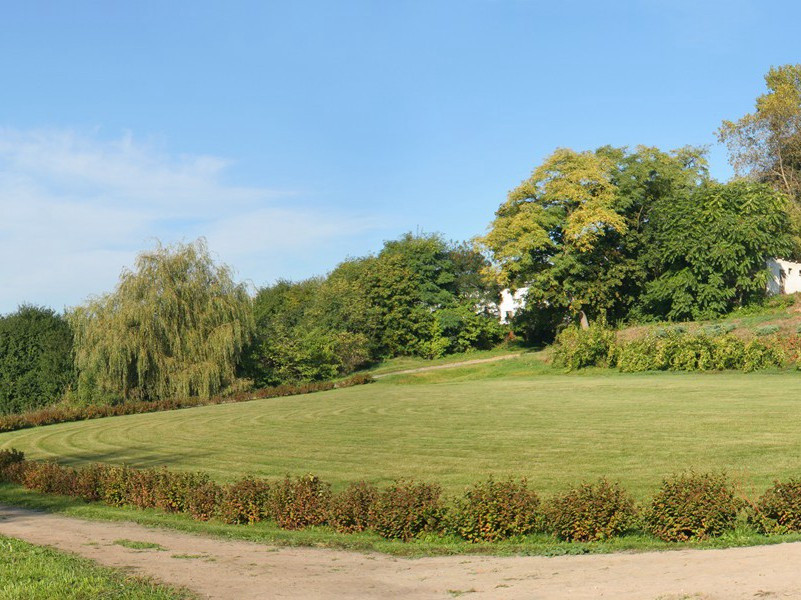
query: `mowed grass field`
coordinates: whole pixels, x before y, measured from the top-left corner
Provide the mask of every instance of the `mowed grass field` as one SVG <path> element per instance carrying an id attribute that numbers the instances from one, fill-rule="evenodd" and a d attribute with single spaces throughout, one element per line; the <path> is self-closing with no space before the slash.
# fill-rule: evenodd
<path id="1" fill-rule="evenodd" d="M 246 474 L 268 477 L 314 473 L 338 487 L 361 478 L 381 485 L 399 477 L 440 482 L 447 492 L 460 492 L 465 485 L 485 477 L 526 476 L 533 487 L 547 495 L 584 480 L 605 476 L 621 481 L 636 497 L 645 498 L 657 488 L 663 476 L 686 469 L 727 471 L 748 494 L 760 493 L 773 479 L 801 474 L 801 372 L 688 374 L 684 373 L 622 374 L 598 371 L 575 374 L 559 374 L 530 355 L 514 360 L 419 374 L 389 377 L 374 384 L 308 395 L 56 425 L 0 435 L 0 447 L 17 447 L 36 459 L 54 458 L 75 465 L 94 461 L 208 471 L 218 481 L 228 481 Z"/>

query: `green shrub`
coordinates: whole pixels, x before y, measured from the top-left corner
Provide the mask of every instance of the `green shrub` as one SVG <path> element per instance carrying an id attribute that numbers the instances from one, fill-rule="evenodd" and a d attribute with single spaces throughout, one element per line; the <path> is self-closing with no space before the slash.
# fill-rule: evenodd
<path id="1" fill-rule="evenodd" d="M 605 323 L 599 322 L 591 325 L 586 329 L 581 329 L 577 327 L 567 327 L 557 336 L 554 351 L 554 364 L 571 370 L 575 370 L 591 366 L 607 367 L 615 364 L 616 335 L 614 331 L 608 328 Z"/>
<path id="2" fill-rule="evenodd" d="M 756 335 L 761 337 L 764 336 L 772 335 L 776 333 L 780 330 L 780 326 L 773 324 L 768 324 L 755 328 Z"/>
<path id="3" fill-rule="evenodd" d="M 497 482 L 491 478 L 467 489 L 463 497 L 457 500 L 448 514 L 449 530 L 470 542 L 492 542 L 518 536 L 526 535 L 538 529 L 541 521 L 539 510 L 540 501 L 538 495 L 532 490 L 528 489 L 526 480 L 515 481 L 511 479 Z"/>
<path id="4" fill-rule="evenodd" d="M 736 370 L 751 371 L 780 366 L 783 362 L 783 353 L 780 348 L 768 345 L 758 340 L 753 340 L 747 343 L 733 335 L 723 335 L 713 338 L 702 334 L 667 334 L 662 336 L 652 335 L 620 345 L 616 354 L 618 369 L 624 372 L 636 372 L 650 370 L 697 371 L 720 370 Z"/>
<path id="5" fill-rule="evenodd" d="M 716 323 L 714 324 L 707 325 L 701 328 L 701 333 L 707 336 L 712 337 L 716 337 L 724 335 L 729 333 L 737 327 L 732 323 Z"/>
<path id="6" fill-rule="evenodd" d="M 293 480 L 289 476 L 274 486 L 271 497 L 272 516 L 281 528 L 291 530 L 324 524 L 329 510 L 329 503 L 331 496 L 330 486 L 320 481 L 318 477 L 310 474 Z"/>
<path id="7" fill-rule="evenodd" d="M 155 496 L 156 507 L 166 511 L 179 513 L 188 512 L 189 499 L 194 490 L 207 484 L 210 480 L 208 474 L 200 472 L 169 471 L 165 467 L 158 472 L 158 483 Z"/>
<path id="8" fill-rule="evenodd" d="M 633 498 L 616 483 L 612 483 L 603 478 L 594 483 L 585 483 L 564 493 L 551 498 L 545 505 L 544 513 L 548 526 L 556 536 L 563 540 L 587 542 L 608 539 L 623 533 L 632 527 L 636 515 Z"/>
<path id="9" fill-rule="evenodd" d="M 765 534 L 778 534 L 801 531 L 801 479 L 792 478 L 785 482 L 775 481 L 773 486 L 762 495 L 749 513 L 749 521 Z"/>
<path id="10" fill-rule="evenodd" d="M 753 371 L 782 366 L 784 358 L 782 350 L 775 346 L 770 346 L 759 340 L 753 339 L 745 346 L 744 353 L 744 359 L 743 370 L 750 372 Z"/>
<path id="11" fill-rule="evenodd" d="M 358 481 L 350 484 L 345 490 L 332 496 L 329 506 L 327 522 L 337 531 L 343 533 L 349 533 L 363 531 L 369 527 L 369 513 L 378 496 L 378 491 L 376 487 L 364 481 Z"/>
<path id="12" fill-rule="evenodd" d="M 686 541 L 692 539 L 703 539 L 716 536 L 733 527 L 738 512 L 743 505 L 742 501 L 737 498 L 727 476 L 720 474 L 697 474 L 692 472 L 666 478 L 644 514 L 644 522 L 648 530 L 657 537 L 665 541 Z"/>
<path id="13" fill-rule="evenodd" d="M 270 513 L 270 484 L 265 480 L 250 478 L 246 478 L 227 486 L 222 490 L 218 510 L 220 518 L 223 522 L 230 524 L 247 524 L 251 525 L 268 517 Z"/>
<path id="14" fill-rule="evenodd" d="M 444 515 L 444 509 L 441 500 L 441 489 L 437 484 L 418 483 L 411 481 L 398 481 L 386 488 L 379 494 L 369 512 L 370 528 L 383 537 L 407 541 L 424 533 L 438 531 Z"/>

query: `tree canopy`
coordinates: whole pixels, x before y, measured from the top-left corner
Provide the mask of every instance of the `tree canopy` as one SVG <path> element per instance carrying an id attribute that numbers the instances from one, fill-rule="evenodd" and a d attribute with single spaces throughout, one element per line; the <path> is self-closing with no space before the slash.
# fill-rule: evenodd
<path id="1" fill-rule="evenodd" d="M 686 318 L 701 315 L 721 314 L 764 293 L 765 259 L 789 252 L 786 207 L 781 195 L 762 184 L 735 183 L 723 185 L 710 181 L 703 151 L 689 147 L 670 152 L 641 146 L 633 151 L 606 146 L 590 153 L 559 149 L 534 170 L 531 176 L 510 192 L 507 199 L 499 208 L 487 234 L 479 240 L 494 262 L 489 272 L 502 284 L 514 287 L 528 287 L 527 308 L 516 321 L 546 339 L 560 323 L 601 318 L 612 321 L 630 318 Z"/>
<path id="2" fill-rule="evenodd" d="M 755 110 L 734 121 L 724 121 L 718 131 L 719 138 L 728 148 L 731 163 L 738 175 L 769 184 L 786 195 L 792 202 L 787 206 L 794 226 L 796 258 L 801 256 L 801 64 L 787 65 L 771 68 L 765 76 L 767 92 L 756 99 Z"/>
<path id="3" fill-rule="evenodd" d="M 0 317 L 0 413 L 14 413 L 37 408 L 59 401 L 72 383 L 74 378 L 72 355 L 73 335 L 65 318 L 50 309 L 24 304 L 16 312 Z"/>
<path id="4" fill-rule="evenodd" d="M 140 398 L 153 399 L 194 396 L 207 397 L 221 392 L 235 383 L 235 371 L 240 355 L 252 332 L 251 300 L 244 285 L 235 283 L 229 267 L 215 264 L 203 239 L 191 243 L 163 246 L 138 255 L 134 271 L 123 271 L 115 292 L 94 299 L 72 311 L 69 317 L 75 333 L 75 361 L 79 372 L 78 389 L 79 397 L 96 400 L 99 394 L 110 398 Z"/>

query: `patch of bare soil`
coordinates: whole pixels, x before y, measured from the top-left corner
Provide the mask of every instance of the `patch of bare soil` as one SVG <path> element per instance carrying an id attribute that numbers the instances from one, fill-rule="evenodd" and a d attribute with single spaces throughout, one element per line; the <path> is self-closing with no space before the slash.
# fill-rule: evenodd
<path id="1" fill-rule="evenodd" d="M 246 542 L 220 540 L 132 524 L 87 521 L 0 505 L 0 534 L 75 553 L 101 563 L 191 589 L 204 598 L 239 599 L 300 598 L 304 599 L 443 598 L 457 597 L 520 600 L 645 599 L 678 600 L 682 599 L 727 600 L 762 598 L 801 598 L 801 543 L 719 550 L 688 550 L 671 552 L 554 557 L 472 557 L 460 556 L 411 559 L 308 548 L 278 548 Z"/>

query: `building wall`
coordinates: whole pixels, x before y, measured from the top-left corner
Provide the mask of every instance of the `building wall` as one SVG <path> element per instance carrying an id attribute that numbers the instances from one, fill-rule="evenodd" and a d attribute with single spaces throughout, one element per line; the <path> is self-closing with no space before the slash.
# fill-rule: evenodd
<path id="1" fill-rule="evenodd" d="M 767 262 L 771 275 L 768 282 L 768 294 L 772 295 L 781 294 L 791 294 L 801 292 L 801 264 L 780 259 L 769 259 Z"/>
<path id="2" fill-rule="evenodd" d="M 504 289 L 501 293 L 501 301 L 498 307 L 499 317 L 502 324 L 508 323 L 511 317 L 519 310 L 525 307 L 525 298 L 529 288 L 524 287 L 518 289 L 513 292 L 508 289 Z"/>

